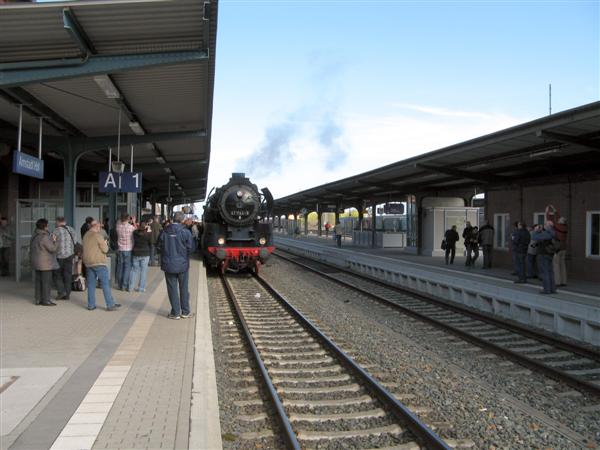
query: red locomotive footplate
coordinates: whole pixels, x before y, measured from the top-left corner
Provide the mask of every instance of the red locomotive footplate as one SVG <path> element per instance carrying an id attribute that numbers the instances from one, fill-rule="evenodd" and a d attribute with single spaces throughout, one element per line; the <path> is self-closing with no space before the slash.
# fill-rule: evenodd
<path id="1" fill-rule="evenodd" d="M 259 253 L 261 249 L 265 249 L 272 253 L 275 249 L 274 245 L 269 247 L 207 247 L 208 252 L 215 256 L 218 249 L 225 250 L 226 254 L 226 259 L 239 259 L 240 257 L 253 258 L 251 257 L 257 258 L 259 257 Z"/>

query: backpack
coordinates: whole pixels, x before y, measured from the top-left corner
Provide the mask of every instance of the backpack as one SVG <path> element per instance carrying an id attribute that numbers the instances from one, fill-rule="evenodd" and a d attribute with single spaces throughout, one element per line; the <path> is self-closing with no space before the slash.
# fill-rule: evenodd
<path id="1" fill-rule="evenodd" d="M 561 241 L 558 239 L 554 238 L 542 241 L 542 246 L 544 253 L 549 255 L 553 255 L 561 250 Z"/>

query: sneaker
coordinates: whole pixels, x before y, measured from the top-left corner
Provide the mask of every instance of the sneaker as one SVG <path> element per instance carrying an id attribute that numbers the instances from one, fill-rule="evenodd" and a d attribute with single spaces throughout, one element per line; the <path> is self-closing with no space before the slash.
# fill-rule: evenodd
<path id="1" fill-rule="evenodd" d="M 88 305 L 87 309 L 90 311 L 91 311 L 96 309 L 95 305 L 94 307 L 89 307 Z"/>
<path id="2" fill-rule="evenodd" d="M 193 317 L 194 314 L 190 312 L 191 313 L 186 314 L 182 313 L 180 317 L 186 319 L 186 318 L 190 318 Z"/>
<path id="3" fill-rule="evenodd" d="M 168 318 L 171 319 L 176 320 L 180 320 L 181 317 L 179 315 L 169 314 L 168 313 Z"/>
<path id="4" fill-rule="evenodd" d="M 109 311 L 114 311 L 121 307 L 121 304 L 117 303 L 116 303 L 111 306 L 112 307 L 107 307 L 106 310 Z"/>

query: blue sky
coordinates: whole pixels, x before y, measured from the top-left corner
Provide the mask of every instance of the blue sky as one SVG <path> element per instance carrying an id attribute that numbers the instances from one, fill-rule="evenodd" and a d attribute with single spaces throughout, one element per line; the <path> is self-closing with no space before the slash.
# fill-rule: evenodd
<path id="1" fill-rule="evenodd" d="M 553 113 L 600 99 L 600 1 L 591 1 L 365 1 L 220 1 L 219 12 L 210 186 L 224 184 L 232 171 L 246 171 L 259 186 L 270 186 L 275 198 L 546 115 L 548 111 L 548 83 L 552 83 Z"/>

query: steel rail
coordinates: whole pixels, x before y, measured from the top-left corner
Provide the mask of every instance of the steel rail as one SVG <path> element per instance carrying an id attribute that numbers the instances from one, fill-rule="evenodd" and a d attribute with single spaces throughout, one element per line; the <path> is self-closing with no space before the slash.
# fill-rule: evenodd
<path id="1" fill-rule="evenodd" d="M 221 281 L 229 298 L 233 304 L 240 322 L 243 328 L 247 340 L 252 350 L 253 355 L 261 373 L 264 382 L 267 388 L 269 396 L 276 410 L 278 419 L 283 430 L 286 443 L 289 449 L 300 450 L 301 448 L 300 444 L 285 411 L 281 400 L 274 386 L 253 339 L 236 297 L 229 283 L 226 279 L 224 275 L 220 274 Z"/>
<path id="2" fill-rule="evenodd" d="M 333 352 L 346 367 L 351 370 L 378 399 L 391 411 L 394 416 L 402 422 L 407 424 L 407 428 L 429 449 L 437 449 L 450 450 L 449 446 L 408 408 L 396 399 L 395 396 L 388 391 L 339 347 L 323 333 L 307 318 L 301 313 L 278 291 L 259 275 L 253 274 L 256 280 L 294 316 L 305 328 L 318 337 L 321 342 L 329 351 Z"/>
<path id="3" fill-rule="evenodd" d="M 600 386 L 572 375 L 565 371 L 548 366 L 524 355 L 483 339 L 419 312 L 413 310 L 387 298 L 346 282 L 293 259 L 274 253 L 277 256 L 338 284 L 356 291 L 381 303 L 401 311 L 405 314 L 443 329 L 481 347 L 487 348 L 496 353 L 508 357 L 529 368 L 538 370 L 550 377 L 564 382 L 577 389 L 583 390 L 600 397 Z M 502 328 L 506 328 L 534 339 L 559 347 L 552 343 L 552 339 L 545 336 L 540 337 L 534 332 L 527 330 L 527 334 L 511 323 L 510 328 L 503 322 L 491 319 L 486 316 L 479 316 L 476 312 L 468 311 L 471 318 L 489 323 Z M 320 261 L 314 261 L 320 264 L 335 268 L 350 275 L 381 283 L 385 287 L 400 292 L 408 293 L 430 303 L 434 303 L 429 297 L 425 298 L 411 290 L 390 286 L 386 283 L 360 275 Z M 570 348 L 570 344 L 560 340 L 560 348 L 575 354 L 581 354 Z M 445 307 L 449 306 L 445 302 L 437 301 L 436 306 Z M 592 352 L 594 360 L 598 361 L 598 355 Z M 294 255 L 300 258 L 309 259 L 302 256 Z M 462 310 L 458 310 L 459 313 L 467 313 Z M 578 350 L 582 348 L 578 346 L 574 347 Z M 586 352 L 591 351 L 585 348 Z"/>

